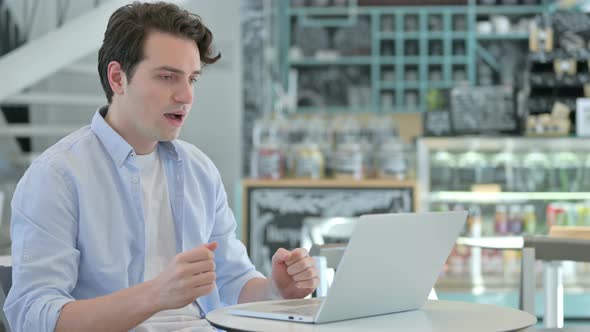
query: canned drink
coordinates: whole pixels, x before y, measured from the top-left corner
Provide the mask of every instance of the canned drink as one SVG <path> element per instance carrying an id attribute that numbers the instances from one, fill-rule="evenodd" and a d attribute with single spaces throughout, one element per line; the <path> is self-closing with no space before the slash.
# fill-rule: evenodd
<path id="1" fill-rule="evenodd" d="M 557 217 L 557 211 L 561 208 L 559 207 L 558 207 L 556 203 L 549 203 L 546 208 L 546 224 L 548 231 L 551 226 L 558 224 L 557 223 L 556 221 Z"/>

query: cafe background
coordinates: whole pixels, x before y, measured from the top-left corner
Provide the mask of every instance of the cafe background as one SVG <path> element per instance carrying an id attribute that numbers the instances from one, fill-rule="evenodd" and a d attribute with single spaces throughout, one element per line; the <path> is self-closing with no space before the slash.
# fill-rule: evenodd
<path id="1" fill-rule="evenodd" d="M 207 153 L 220 170 L 238 225 L 238 235 L 243 239 L 255 264 L 264 274 L 269 272 L 269 255 L 281 246 L 292 247 L 313 243 L 305 228 L 316 220 L 347 219 L 366 213 L 467 210 L 470 218 L 460 237 L 501 239 L 547 234 L 550 226 L 590 226 L 590 36 L 589 6 L 583 1 L 509 0 L 295 0 L 175 1 L 203 18 L 215 35 L 215 47 L 223 53 L 220 63 L 205 68 L 203 77 L 197 85 L 195 103 L 181 136 Z M 96 54 L 109 14 L 125 1 L 0 1 L 0 109 L 0 178 L 1 254 L 9 255 L 10 198 L 17 182 L 30 162 L 42 151 L 87 122 L 104 100 L 96 71 Z M 471 301 L 517 307 L 521 251 L 472 248 L 457 244 L 448 259 L 436 285 L 439 298 Z M 590 264 L 567 262 L 563 265 L 566 325 L 590 321 Z M 325 234 L 326 242 L 346 242 L 346 236 Z M 542 291 L 539 283 L 536 307 L 542 317 Z"/>

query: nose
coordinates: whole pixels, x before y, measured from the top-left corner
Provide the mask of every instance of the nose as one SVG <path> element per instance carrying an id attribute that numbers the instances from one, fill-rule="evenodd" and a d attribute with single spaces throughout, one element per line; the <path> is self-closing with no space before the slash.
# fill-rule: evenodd
<path id="1" fill-rule="evenodd" d="M 194 92 L 193 87 L 189 82 L 185 82 L 183 83 L 179 83 L 179 85 L 176 90 L 174 96 L 174 101 L 178 103 L 185 104 L 192 104 Z"/>

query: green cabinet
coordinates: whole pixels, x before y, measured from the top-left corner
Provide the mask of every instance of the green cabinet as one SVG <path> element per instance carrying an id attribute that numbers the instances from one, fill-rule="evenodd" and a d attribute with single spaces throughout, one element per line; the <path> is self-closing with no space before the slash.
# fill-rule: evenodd
<path id="1" fill-rule="evenodd" d="M 313 82 L 328 71 L 336 72 L 349 70 L 357 74 L 326 82 L 327 89 L 339 91 L 339 95 L 331 100 L 325 100 L 326 95 L 321 87 L 316 86 L 303 92 L 303 96 L 309 94 L 314 95 L 305 102 L 297 102 L 297 111 L 406 112 L 423 111 L 427 109 L 425 102 L 429 89 L 449 89 L 461 82 L 476 85 L 478 58 L 497 70 L 500 66 L 481 44 L 497 41 L 527 42 L 529 33 L 477 34 L 476 25 L 481 18 L 492 15 L 535 16 L 548 8 L 544 5 L 520 5 L 478 6 L 471 0 L 468 5 L 446 6 L 358 6 L 356 1 L 348 1 L 345 6 L 308 7 L 295 5 L 291 2 L 282 0 L 278 4 L 277 24 L 279 31 L 278 71 L 282 86 L 287 90 L 291 80 L 289 73 L 295 69 L 298 73 L 300 93 L 302 79 Z M 350 86 L 362 86 L 361 97 L 357 96 Z M 348 31 L 351 35 L 348 45 L 345 35 Z M 367 45 L 355 49 L 353 45 Z"/>

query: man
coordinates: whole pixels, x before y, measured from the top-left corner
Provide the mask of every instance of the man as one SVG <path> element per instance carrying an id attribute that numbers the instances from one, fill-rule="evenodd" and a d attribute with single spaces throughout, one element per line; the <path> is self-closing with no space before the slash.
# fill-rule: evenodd
<path id="1" fill-rule="evenodd" d="M 303 249 L 287 250 L 279 249 L 273 257 L 272 277 L 267 279 L 257 272 L 248 258 L 244 246 L 235 238 L 235 220 L 230 210 L 218 171 L 209 159 L 197 148 L 177 138 L 193 102 L 194 84 L 201 74 L 202 64 L 212 64 L 221 57 L 211 52 L 212 34 L 197 17 L 170 3 L 145 4 L 135 3 L 119 8 L 110 18 L 99 54 L 99 73 L 109 104 L 99 109 L 91 124 L 71 134 L 43 153 L 31 166 L 19 183 L 13 199 L 11 227 L 13 263 L 13 285 L 4 308 L 13 331 L 124 331 L 137 327 L 135 331 L 212 330 L 203 318 L 205 313 L 223 305 L 279 298 L 303 298 L 314 290 L 318 281 L 314 262 Z"/>

